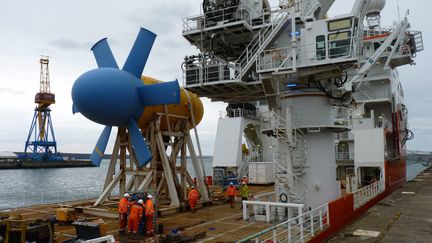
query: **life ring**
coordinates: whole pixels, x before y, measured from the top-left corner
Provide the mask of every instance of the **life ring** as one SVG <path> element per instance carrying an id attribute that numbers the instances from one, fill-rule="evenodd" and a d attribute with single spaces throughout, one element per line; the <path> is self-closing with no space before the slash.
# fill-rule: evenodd
<path id="1" fill-rule="evenodd" d="M 284 193 L 283 193 L 279 195 L 279 201 L 283 203 L 287 203 L 288 201 L 288 196 Z"/>

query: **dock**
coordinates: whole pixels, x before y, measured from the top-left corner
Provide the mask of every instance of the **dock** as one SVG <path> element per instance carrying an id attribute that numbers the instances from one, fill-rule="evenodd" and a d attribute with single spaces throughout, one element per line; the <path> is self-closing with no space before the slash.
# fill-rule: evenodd
<path id="1" fill-rule="evenodd" d="M 91 162 L 90 160 L 68 160 L 46 161 L 36 161 L 16 159 L 4 159 L 0 158 L 0 169 L 27 169 L 50 168 L 61 168 L 84 167 L 92 167 L 94 166 Z"/>
<path id="2" fill-rule="evenodd" d="M 0 169 L 27 169 L 50 168 L 61 168 L 84 167 L 92 167 L 94 166 L 90 160 L 88 155 L 84 156 L 80 154 L 62 154 L 62 159 L 52 160 L 47 160 L 35 161 L 31 159 L 23 157 L 23 152 L 14 152 L 0 151 Z"/>
<path id="3" fill-rule="evenodd" d="M 400 188 L 370 209 L 360 218 L 348 226 L 337 235 L 328 241 L 332 243 L 359 242 L 381 242 L 385 243 L 396 242 L 431 242 L 432 230 L 432 168 L 429 168 L 419 175 L 412 181 L 406 183 Z"/>

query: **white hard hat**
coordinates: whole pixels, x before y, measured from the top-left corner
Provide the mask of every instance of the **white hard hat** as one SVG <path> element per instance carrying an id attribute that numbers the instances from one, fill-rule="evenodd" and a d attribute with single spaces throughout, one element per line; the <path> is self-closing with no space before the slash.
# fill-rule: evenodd
<path id="1" fill-rule="evenodd" d="M 143 200 L 141 199 L 139 199 L 138 202 L 139 204 L 143 204 Z"/>
<path id="2" fill-rule="evenodd" d="M 130 196 L 129 193 L 125 193 L 124 196 L 125 197 L 129 197 Z"/>
<path id="3" fill-rule="evenodd" d="M 147 198 L 152 199 L 152 195 L 148 195 Z"/>

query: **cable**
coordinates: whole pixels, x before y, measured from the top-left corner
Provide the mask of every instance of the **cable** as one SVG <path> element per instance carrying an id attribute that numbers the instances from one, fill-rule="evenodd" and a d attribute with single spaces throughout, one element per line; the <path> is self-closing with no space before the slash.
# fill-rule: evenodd
<path id="1" fill-rule="evenodd" d="M 410 129 L 406 129 L 406 134 L 402 141 L 402 146 L 404 146 L 407 141 L 414 139 L 415 135 Z"/>
<path id="2" fill-rule="evenodd" d="M 346 102 L 350 100 L 352 101 L 350 103 L 354 102 L 352 100 L 351 94 L 350 92 L 346 92 L 339 97 L 337 97 L 333 95 L 323 87 L 322 82 L 318 80 L 314 80 L 316 84 L 318 89 L 319 89 L 323 92 L 330 98 L 338 100 L 344 102 Z"/>

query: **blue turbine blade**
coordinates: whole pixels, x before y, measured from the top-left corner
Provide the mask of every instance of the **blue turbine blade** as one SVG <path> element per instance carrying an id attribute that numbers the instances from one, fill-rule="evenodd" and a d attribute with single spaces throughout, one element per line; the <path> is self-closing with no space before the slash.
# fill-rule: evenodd
<path id="1" fill-rule="evenodd" d="M 109 67 L 118 69 L 118 66 L 114 57 L 107 41 L 107 38 L 103 38 L 94 45 L 91 49 L 92 50 L 99 68 L 104 67 Z"/>
<path id="2" fill-rule="evenodd" d="M 127 59 L 123 67 L 123 70 L 128 72 L 140 79 L 152 47 L 156 37 L 156 34 L 144 28 L 141 28 Z"/>
<path id="3" fill-rule="evenodd" d="M 155 84 L 144 85 L 137 88 L 139 92 L 142 104 L 144 106 L 162 105 L 167 104 L 180 104 L 180 88 L 177 80 L 174 81 Z"/>
<path id="4" fill-rule="evenodd" d="M 72 112 L 73 114 L 81 112 L 79 110 L 75 105 L 74 103 L 72 107 Z"/>
<path id="5" fill-rule="evenodd" d="M 142 167 L 148 164 L 152 158 L 152 156 L 136 123 L 132 118 L 129 122 L 128 127 L 129 132 L 133 148 L 140 167 Z"/>
<path id="6" fill-rule="evenodd" d="M 102 133 L 99 138 L 97 143 L 90 157 L 90 158 L 92 162 L 95 166 L 99 166 L 104 155 L 105 150 L 108 142 L 112 127 L 110 126 L 105 126 L 105 127 Z"/>

